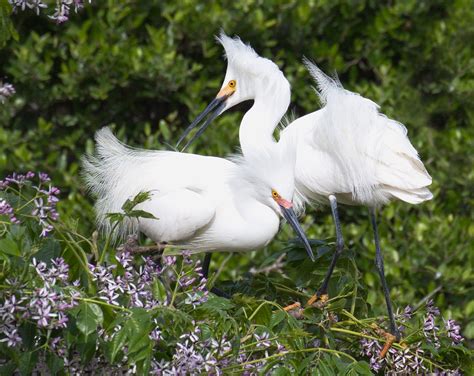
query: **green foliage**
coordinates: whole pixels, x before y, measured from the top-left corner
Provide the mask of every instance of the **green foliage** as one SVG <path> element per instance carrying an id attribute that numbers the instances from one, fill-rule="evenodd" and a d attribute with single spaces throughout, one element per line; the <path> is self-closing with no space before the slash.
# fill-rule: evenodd
<path id="1" fill-rule="evenodd" d="M 70 276 L 81 280 L 85 293 L 94 298 L 94 284 L 87 270 L 88 261 L 112 262 L 116 252 L 106 239 L 95 237 L 92 204 L 80 175 L 80 156 L 93 150 L 93 132 L 104 125 L 112 125 L 122 141 L 145 148 L 170 148 L 191 119 L 217 94 L 225 69 L 221 47 L 212 39 L 221 27 L 229 34 L 238 34 L 261 54 L 276 61 L 292 84 L 293 100 L 292 109 L 298 116 L 319 108 L 308 73 L 301 64 L 302 55 L 311 58 L 327 72 L 336 71 L 345 86 L 379 103 L 385 113 L 407 125 L 411 139 L 433 177 L 433 200 L 417 207 L 395 202 L 386 207 L 379 220 L 387 276 L 395 306 L 422 307 L 426 297 L 432 297 L 445 316 L 459 320 L 470 345 L 474 337 L 474 242 L 473 148 L 474 130 L 474 9 L 470 0 L 381 2 L 314 1 L 300 2 L 250 0 L 223 4 L 189 1 L 94 2 L 61 26 L 31 12 L 19 12 L 10 17 L 11 8 L 6 0 L 0 0 L 0 80 L 14 84 L 17 93 L 0 106 L 0 178 L 15 171 L 41 170 L 49 173 L 62 192 L 58 208 L 62 221 L 54 238 L 38 240 L 38 224 L 33 221 L 30 226 L 8 225 L 0 240 L 1 279 L 32 258 L 46 261 L 61 254 L 71 266 Z M 353 355 L 351 341 L 344 337 L 342 348 L 333 332 L 324 328 L 324 314 L 333 309 L 341 319 L 344 309 L 357 317 L 357 334 L 370 329 L 366 323 L 385 313 L 383 297 L 373 262 L 375 252 L 367 215 L 362 208 L 345 208 L 340 211 L 348 251 L 337 267 L 330 289 L 331 303 L 325 312 L 309 308 L 303 323 L 275 309 L 273 303 L 283 305 L 304 297 L 321 283 L 332 249 L 333 224 L 327 208 L 309 210 L 303 222 L 310 237 L 327 240 L 318 244 L 317 266 L 299 258 L 305 253 L 294 246 L 285 249 L 290 232 L 285 228 L 269 248 L 243 256 L 216 256 L 213 267 L 219 266 L 218 284 L 239 294 L 231 301 L 214 298 L 191 313 L 194 319 L 212 319 L 200 329 L 217 339 L 226 328 L 233 328 L 233 351 L 251 341 L 248 336 L 263 325 L 293 351 L 273 372 L 281 375 L 304 371 L 318 360 L 318 373 L 367 374 L 367 363 L 319 350 L 305 352 L 305 346 L 316 331 L 327 342 L 321 348 L 341 349 Z M 236 149 L 241 115 L 237 110 L 221 117 L 191 149 L 202 154 L 223 156 Z M 81 303 L 70 336 L 77 335 L 85 354 L 90 354 L 97 338 L 92 327 L 109 328 L 117 313 L 101 304 L 102 320 L 94 302 Z M 149 329 L 134 326 L 139 311 L 126 329 L 123 325 L 113 347 L 103 346 L 108 361 L 120 359 L 122 341 L 135 343 L 130 334 L 134 329 L 142 333 Z M 183 323 L 170 337 L 171 343 L 190 330 L 188 312 L 177 311 L 166 318 Z M 138 340 L 132 352 L 140 368 L 148 369 L 147 340 Z M 38 353 L 29 351 L 14 359 L 26 374 L 33 368 Z M 249 270 L 261 270 L 273 264 L 283 254 L 283 271 L 252 274 Z M 437 354 L 442 361 L 465 357 L 455 350 Z M 156 280 L 153 285 L 157 296 L 164 297 L 169 287 Z M 51 355 L 47 360 L 51 370 L 62 368 L 61 360 Z M 171 347 L 159 350 L 170 357 Z"/>

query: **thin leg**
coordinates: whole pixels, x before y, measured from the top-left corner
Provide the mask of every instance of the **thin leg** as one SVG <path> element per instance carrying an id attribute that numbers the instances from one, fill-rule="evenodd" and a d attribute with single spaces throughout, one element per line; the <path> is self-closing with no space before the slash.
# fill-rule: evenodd
<path id="1" fill-rule="evenodd" d="M 321 286 L 318 290 L 316 294 L 307 302 L 307 305 L 312 305 L 316 300 L 320 299 L 324 300 L 327 299 L 327 295 L 328 285 L 338 259 L 343 251 L 344 245 L 344 241 L 342 233 L 341 228 L 337 207 L 337 201 L 335 196 L 331 195 L 330 194 L 329 199 L 332 213 L 335 226 L 336 234 L 336 249 L 332 259 L 331 263 Z"/>
<path id="2" fill-rule="evenodd" d="M 376 255 L 375 262 L 381 281 L 387 307 L 388 314 L 390 322 L 390 331 L 396 338 L 398 341 L 400 338 L 400 333 L 396 324 L 394 317 L 392 305 L 390 297 L 389 289 L 385 278 L 383 257 L 381 252 L 378 233 L 375 210 L 373 207 L 369 209 L 370 220 L 373 228 L 375 245 L 376 249 Z"/>
<path id="3" fill-rule="evenodd" d="M 206 253 L 203 263 L 202 268 L 203 277 L 207 279 L 208 279 L 209 272 L 209 268 L 212 256 L 212 253 L 208 252 L 210 253 Z"/>
<path id="4" fill-rule="evenodd" d="M 212 256 L 212 253 L 208 252 L 210 253 L 206 253 L 203 263 L 202 268 L 203 279 L 204 278 L 208 279 L 209 273 L 209 269 Z M 211 292 L 218 296 L 230 299 L 231 297 L 230 295 L 215 287 L 211 287 L 210 292 Z"/>

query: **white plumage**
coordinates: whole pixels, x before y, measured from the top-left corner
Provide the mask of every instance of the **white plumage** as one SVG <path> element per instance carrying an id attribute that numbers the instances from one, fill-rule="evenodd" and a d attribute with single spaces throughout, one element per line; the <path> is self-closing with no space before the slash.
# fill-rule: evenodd
<path id="1" fill-rule="evenodd" d="M 327 202 L 329 196 L 333 195 L 342 203 L 353 205 L 379 206 L 395 198 L 414 204 L 433 198 L 427 187 L 431 184 L 431 178 L 409 140 L 404 126 L 380 113 L 378 105 L 370 100 L 344 89 L 339 82 L 326 76 L 317 66 L 306 60 L 307 66 L 317 85 L 317 92 L 324 107 L 296 120 L 283 129 L 279 137 L 283 141 L 290 137 L 296 144 L 297 156 L 295 176 L 297 189 L 305 200 L 311 202 Z M 273 133 L 290 102 L 290 85 L 276 64 L 257 55 L 253 49 L 236 38 L 232 39 L 222 33 L 218 39 L 224 47 L 229 62 L 221 92 L 230 80 L 237 81 L 237 89 L 226 99 L 224 111 L 245 100 L 254 99 L 254 106 L 244 115 L 240 128 L 239 138 L 243 154 L 258 152 L 262 147 L 269 147 L 276 143 Z M 242 56 L 241 62 L 237 56 Z"/>
<path id="2" fill-rule="evenodd" d="M 368 99 L 344 89 L 340 83 L 328 77 L 312 63 L 306 61 L 307 66 L 318 86 L 318 94 L 324 107 L 320 110 L 296 120 L 281 132 L 281 139 L 291 134 L 298 139 L 297 165 L 296 169 L 297 185 L 307 199 L 317 201 L 326 201 L 328 196 L 334 194 L 341 203 L 356 205 L 378 206 L 396 198 L 414 204 L 433 198 L 427 187 L 431 184 L 431 178 L 420 159 L 416 150 L 409 141 L 406 128 L 401 124 L 379 113 L 379 106 Z"/>
<path id="3" fill-rule="evenodd" d="M 414 204 L 431 199 L 433 194 L 427 188 L 431 183 L 431 178 L 407 136 L 406 128 L 401 124 L 382 115 L 377 104 L 357 94 L 345 90 L 339 82 L 326 76 L 317 66 L 306 60 L 307 67 L 318 85 L 317 92 L 323 104 L 323 108 L 296 120 L 282 130 L 279 143 L 293 143 L 297 150 L 295 174 L 296 188 L 303 199 L 308 202 L 330 202 L 336 232 L 336 250 L 326 275 L 312 302 L 319 297 L 327 296 L 329 281 L 337 261 L 344 248 L 344 243 L 337 208 L 337 202 L 353 205 L 365 205 L 370 207 L 370 218 L 374 232 L 376 255 L 376 264 L 381 280 L 390 320 L 391 342 L 401 336 L 395 321 L 389 291 L 386 280 L 375 215 L 375 208 L 395 198 Z M 251 47 L 245 45 L 238 39 L 221 35 L 219 39 L 229 57 L 224 83 L 214 103 L 220 103 L 218 110 L 200 129 L 200 134 L 213 118 L 227 109 L 247 99 L 254 99 L 253 107 L 244 115 L 239 131 L 240 145 L 245 156 L 258 153 L 261 148 L 268 148 L 277 144 L 272 135 L 277 125 L 275 119 L 279 120 L 286 111 L 290 100 L 290 85 L 276 65 L 269 65 L 268 60 L 259 57 Z M 185 135 L 209 112 L 209 107 L 186 130 Z M 244 55 L 244 64 L 238 63 L 237 54 Z M 256 74 L 249 73 L 253 68 Z"/>
<path id="4" fill-rule="evenodd" d="M 378 236 L 375 214 L 375 208 L 393 199 L 397 199 L 415 204 L 431 199 L 432 195 L 428 188 L 432 180 L 407 136 L 407 130 L 403 125 L 380 114 L 378 105 L 368 99 L 344 89 L 338 81 L 330 78 L 311 62 L 305 61 L 307 66 L 317 84 L 319 97 L 324 106 L 319 110 L 297 119 L 281 131 L 279 143 L 293 143 L 296 148 L 295 178 L 297 191 L 305 202 L 325 202 L 330 204 L 336 231 L 336 248 L 328 271 L 312 302 L 319 297 L 327 295 L 329 281 L 339 256 L 345 247 L 337 209 L 337 202 L 353 205 L 369 206 L 376 247 L 376 265 L 381 279 L 389 316 L 392 341 L 400 336 L 394 317 L 388 287 L 385 279 L 383 261 Z M 288 107 L 290 99 L 290 88 L 289 83 L 275 64 L 269 65 L 267 59 L 259 57 L 251 47 L 243 44 L 239 38 L 232 39 L 222 34 L 219 38 L 229 58 L 224 82 L 214 103 L 219 103 L 219 108 L 200 129 L 199 134 L 206 128 L 215 116 L 244 100 L 253 99 L 254 105 L 244 116 L 239 129 L 240 145 L 244 156 L 251 155 L 277 144 L 273 136 L 275 128 Z M 185 135 L 210 111 L 209 106 L 186 130 Z M 238 63 L 238 54 L 243 56 L 244 63 Z"/>
<path id="5" fill-rule="evenodd" d="M 88 185 L 97 198 L 96 207 L 98 224 L 107 231 L 111 229 L 107 214 L 121 211 L 123 203 L 143 191 L 150 191 L 151 198 L 136 207 L 154 215 L 157 219 L 127 219 L 120 227 L 119 234 L 141 231 L 156 242 L 165 242 L 193 251 L 246 251 L 260 248 L 266 245 L 276 234 L 282 209 L 273 196 L 273 190 L 288 200 L 292 200 L 294 192 L 294 152 L 291 144 L 274 146 L 263 152 L 245 157 L 234 156 L 232 160 L 166 151 L 153 151 L 133 149 L 119 142 L 108 128 L 103 128 L 96 133 L 97 155 L 83 158 L 83 165 Z"/>

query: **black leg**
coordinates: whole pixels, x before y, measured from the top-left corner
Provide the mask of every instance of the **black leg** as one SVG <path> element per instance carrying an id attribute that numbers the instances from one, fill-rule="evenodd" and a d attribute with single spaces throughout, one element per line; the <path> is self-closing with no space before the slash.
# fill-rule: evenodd
<path id="1" fill-rule="evenodd" d="M 208 252 L 210 253 L 206 253 L 203 263 L 202 268 L 203 279 L 204 278 L 208 279 L 209 273 L 209 268 L 212 256 L 212 253 Z M 231 296 L 219 289 L 215 287 L 212 287 L 209 291 L 220 297 L 224 297 L 229 299 L 232 297 Z"/>
<path id="2" fill-rule="evenodd" d="M 328 285 L 332 274 L 338 259 L 342 252 L 344 247 L 344 241 L 342 233 L 338 214 L 337 205 L 337 201 L 335 196 L 331 195 L 329 198 L 332 213 L 335 226 L 336 234 L 336 249 L 334 254 L 330 265 L 322 284 L 317 293 L 317 296 L 321 296 L 327 294 Z"/>
<path id="3" fill-rule="evenodd" d="M 392 304 L 391 302 L 389 289 L 385 278 L 383 257 L 381 252 L 379 240 L 377 224 L 376 219 L 375 208 L 369 208 L 370 220 L 373 228 L 375 245 L 376 249 L 376 255 L 375 262 L 381 281 L 387 307 L 388 314 L 390 322 L 390 331 L 399 341 L 400 337 L 400 333 L 397 326 L 394 318 Z"/>
<path id="4" fill-rule="evenodd" d="M 202 273 L 204 278 L 208 279 L 209 272 L 209 268 L 212 256 L 212 253 L 208 252 L 210 253 L 206 253 L 203 263 L 202 268 Z"/>

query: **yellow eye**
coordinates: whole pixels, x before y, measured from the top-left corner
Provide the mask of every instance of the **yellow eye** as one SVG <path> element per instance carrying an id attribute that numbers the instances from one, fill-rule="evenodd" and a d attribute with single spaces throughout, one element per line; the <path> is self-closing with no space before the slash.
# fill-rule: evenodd
<path id="1" fill-rule="evenodd" d="M 229 87 L 231 88 L 235 88 L 236 86 L 236 81 L 234 80 L 230 80 L 228 84 Z"/>
<path id="2" fill-rule="evenodd" d="M 275 199 L 279 198 L 279 194 L 274 190 L 272 190 L 272 195 L 274 199 Z"/>

